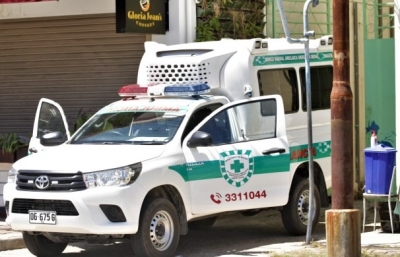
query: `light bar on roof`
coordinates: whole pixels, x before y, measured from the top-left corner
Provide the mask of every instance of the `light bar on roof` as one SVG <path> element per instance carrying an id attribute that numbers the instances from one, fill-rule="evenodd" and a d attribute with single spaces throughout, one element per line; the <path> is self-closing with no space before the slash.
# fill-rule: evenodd
<path id="1" fill-rule="evenodd" d="M 205 84 L 201 84 L 193 85 L 189 84 L 175 85 L 165 86 L 167 85 L 157 85 L 146 87 L 141 86 L 137 84 L 131 84 L 133 85 L 128 85 L 121 87 L 118 93 L 120 97 L 125 97 L 148 96 L 195 96 L 208 93 L 210 89 L 209 85 Z"/>
<path id="2" fill-rule="evenodd" d="M 206 84 L 201 84 L 197 85 L 180 85 L 166 86 L 164 91 L 164 95 L 189 95 L 189 96 L 205 94 L 209 92 L 210 91 L 210 87 Z"/>
<path id="3" fill-rule="evenodd" d="M 134 97 L 142 95 L 147 96 L 147 93 L 148 87 L 143 87 L 137 84 L 131 84 L 133 85 L 128 85 L 124 86 L 119 89 L 118 93 L 120 97 Z"/>

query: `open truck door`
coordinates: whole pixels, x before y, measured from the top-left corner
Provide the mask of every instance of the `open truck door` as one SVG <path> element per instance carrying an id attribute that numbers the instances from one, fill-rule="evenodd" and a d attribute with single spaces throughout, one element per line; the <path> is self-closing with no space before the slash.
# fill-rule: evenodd
<path id="1" fill-rule="evenodd" d="M 66 118 L 62 108 L 59 104 L 49 99 L 41 98 L 39 102 L 35 117 L 32 136 L 29 143 L 28 154 L 36 153 L 55 146 L 60 145 L 70 139 L 70 135 Z"/>
<path id="2" fill-rule="evenodd" d="M 286 133 L 283 105 L 281 97 L 277 95 L 260 97 L 234 102 L 223 106 L 216 110 L 195 128 L 183 142 L 183 151 L 186 161 L 185 179 L 189 182 L 191 196 L 192 212 L 196 214 L 230 211 L 234 210 L 263 208 L 273 206 L 281 206 L 286 204 L 290 188 L 290 175 L 289 148 Z"/>

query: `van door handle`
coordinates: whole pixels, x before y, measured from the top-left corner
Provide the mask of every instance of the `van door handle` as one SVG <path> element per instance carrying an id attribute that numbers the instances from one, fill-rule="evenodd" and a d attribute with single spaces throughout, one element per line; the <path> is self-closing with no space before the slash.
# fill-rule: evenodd
<path id="1" fill-rule="evenodd" d="M 271 148 L 273 149 L 265 150 L 261 153 L 264 155 L 269 155 L 273 154 L 278 153 L 280 154 L 285 153 L 285 149 L 283 148 Z"/>

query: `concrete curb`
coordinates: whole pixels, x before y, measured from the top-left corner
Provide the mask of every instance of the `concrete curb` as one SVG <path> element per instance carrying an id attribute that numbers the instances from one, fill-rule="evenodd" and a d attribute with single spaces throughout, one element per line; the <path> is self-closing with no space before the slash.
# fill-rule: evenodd
<path id="1" fill-rule="evenodd" d="M 26 248 L 22 237 L 22 233 L 13 231 L 11 229 L 9 226 L 7 226 L 5 222 L 0 222 L 0 251 L 13 250 L 17 249 Z"/>
<path id="2" fill-rule="evenodd" d="M 4 235 L 0 235 L 0 251 L 14 250 L 19 249 L 26 248 L 25 244 L 22 237 L 22 234 L 17 232 L 11 232 L 11 233 Z"/>

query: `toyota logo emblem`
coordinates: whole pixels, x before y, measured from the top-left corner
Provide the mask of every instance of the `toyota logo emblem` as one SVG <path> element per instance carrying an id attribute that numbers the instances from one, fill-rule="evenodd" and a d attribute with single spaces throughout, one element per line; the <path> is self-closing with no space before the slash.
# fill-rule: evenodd
<path id="1" fill-rule="evenodd" d="M 47 189 L 50 185 L 50 181 L 48 177 L 49 176 L 44 175 L 37 177 L 35 180 L 35 184 L 37 188 L 42 190 Z"/>

